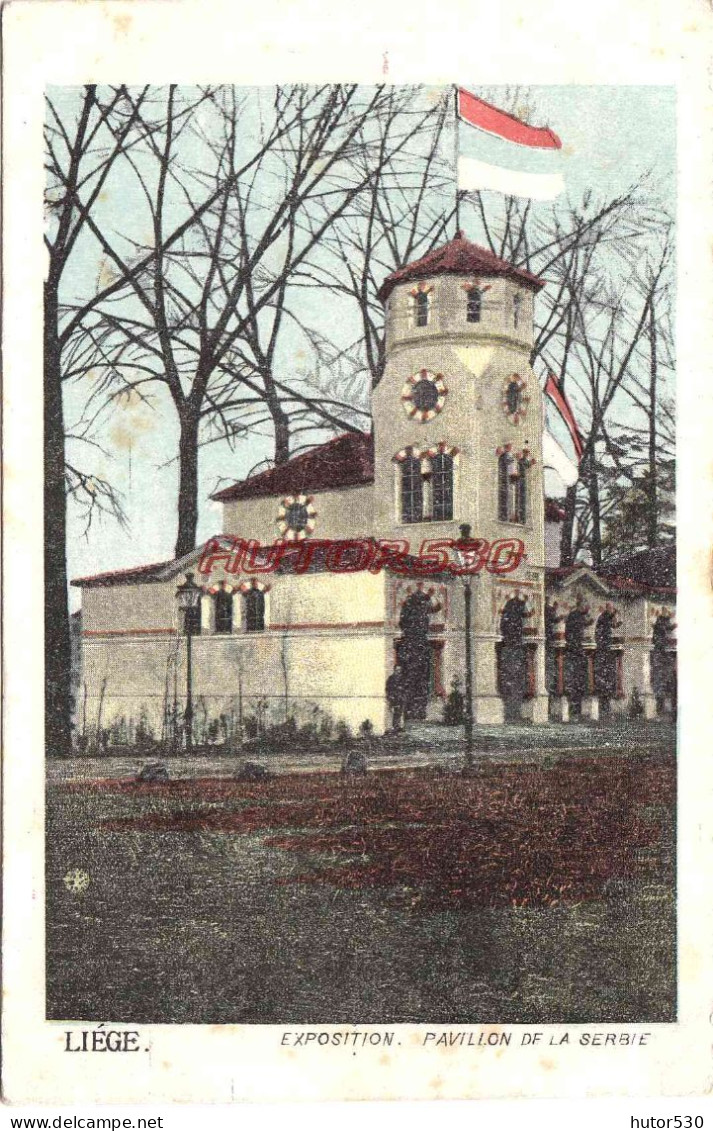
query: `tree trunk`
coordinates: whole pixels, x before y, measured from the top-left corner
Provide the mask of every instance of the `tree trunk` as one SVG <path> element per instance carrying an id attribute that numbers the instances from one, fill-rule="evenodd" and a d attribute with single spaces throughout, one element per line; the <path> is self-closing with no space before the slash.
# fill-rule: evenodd
<path id="1" fill-rule="evenodd" d="M 198 457 L 199 415 L 191 405 L 183 405 L 179 410 L 180 427 L 179 454 L 178 530 L 175 546 L 175 557 L 180 558 L 195 548 L 198 518 Z"/>
<path id="2" fill-rule="evenodd" d="M 67 503 L 65 476 L 65 436 L 62 397 L 61 351 L 57 337 L 58 327 L 58 294 L 55 286 L 47 282 L 44 294 L 44 558 L 45 584 L 45 731 L 46 751 L 49 756 L 71 756 L 71 647 L 67 584 L 66 541 Z"/>
<path id="3" fill-rule="evenodd" d="M 287 462 L 290 456 L 290 436 L 289 419 L 282 407 L 275 390 L 271 389 L 267 394 L 266 401 L 273 423 L 275 448 L 274 449 L 274 461 L 276 466 Z M 266 388 L 269 382 L 265 381 Z"/>
<path id="4" fill-rule="evenodd" d="M 656 547 L 658 539 L 658 488 L 657 465 L 657 354 L 656 322 L 653 302 L 651 302 L 649 318 L 650 370 L 649 423 L 648 462 L 649 466 L 647 533 L 647 543 L 649 547 Z"/>
<path id="5" fill-rule="evenodd" d="M 576 497 L 576 484 L 567 489 L 565 503 L 565 517 L 562 528 L 560 547 L 560 566 L 571 566 L 573 557 L 573 539 Z"/>

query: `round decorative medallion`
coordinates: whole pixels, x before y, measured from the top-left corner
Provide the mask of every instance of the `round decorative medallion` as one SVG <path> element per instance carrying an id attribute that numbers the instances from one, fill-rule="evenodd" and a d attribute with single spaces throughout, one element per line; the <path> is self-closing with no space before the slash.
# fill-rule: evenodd
<path id="1" fill-rule="evenodd" d="M 503 410 L 508 419 L 511 423 L 518 424 L 526 415 L 527 406 L 530 399 L 526 392 L 526 381 L 517 374 L 511 374 L 504 383 L 502 404 Z"/>
<path id="2" fill-rule="evenodd" d="M 433 419 L 443 408 L 447 391 L 442 374 L 438 374 L 422 369 L 410 377 L 402 389 L 401 398 L 408 416 L 423 422 Z"/>
<path id="3" fill-rule="evenodd" d="M 295 496 L 288 496 L 283 499 L 278 514 L 277 522 L 280 532 L 287 541 L 294 541 L 303 539 L 314 530 L 316 514 L 312 496 L 299 495 Z"/>

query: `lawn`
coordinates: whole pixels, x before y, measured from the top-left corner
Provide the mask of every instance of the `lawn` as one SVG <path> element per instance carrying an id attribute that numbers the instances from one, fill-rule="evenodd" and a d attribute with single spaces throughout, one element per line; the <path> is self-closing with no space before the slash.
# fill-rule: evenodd
<path id="1" fill-rule="evenodd" d="M 674 760 L 662 754 L 559 757 L 544 764 L 488 764 L 471 778 L 425 769 L 383 770 L 353 779 L 334 773 L 285 774 L 257 783 L 205 778 L 151 785 L 120 781 L 62 783 L 48 788 L 48 1017 L 60 1019 L 203 1023 L 388 1023 L 419 1021 L 437 1023 L 653 1022 L 675 1020 Z"/>

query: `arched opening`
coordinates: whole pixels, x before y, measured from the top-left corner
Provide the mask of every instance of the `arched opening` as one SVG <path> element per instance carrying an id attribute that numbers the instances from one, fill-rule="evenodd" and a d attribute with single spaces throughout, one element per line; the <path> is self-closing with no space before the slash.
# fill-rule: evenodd
<path id="1" fill-rule="evenodd" d="M 614 649 L 614 628 L 616 621 L 616 614 L 606 610 L 598 618 L 595 629 L 595 639 L 596 647 L 594 660 L 595 678 L 595 690 L 599 698 L 600 711 L 605 714 L 611 713 L 611 701 L 616 698 L 618 687 L 618 653 Z"/>
<path id="2" fill-rule="evenodd" d="M 429 319 L 429 296 L 427 292 L 418 292 L 414 297 L 415 323 L 417 327 L 424 327 L 428 325 Z"/>
<path id="3" fill-rule="evenodd" d="M 583 645 L 586 621 L 586 612 L 575 608 L 567 617 L 565 628 L 565 693 L 569 699 L 570 709 L 573 715 L 580 716 L 582 709 L 582 700 L 588 695 L 588 666 L 587 655 Z"/>
<path id="4" fill-rule="evenodd" d="M 260 632 L 265 630 L 265 597 L 263 592 L 256 588 L 251 588 L 244 594 L 245 624 L 245 632 Z"/>
<path id="5" fill-rule="evenodd" d="M 512 598 L 506 604 L 500 617 L 500 630 L 501 640 L 497 648 L 499 693 L 503 700 L 506 721 L 518 721 L 522 716 L 522 704 L 529 694 L 528 653 L 524 642 L 525 602 L 517 598 Z"/>
<path id="6" fill-rule="evenodd" d="M 662 714 L 669 710 L 674 714 L 677 707 L 677 683 L 676 654 L 672 642 L 671 618 L 667 616 L 659 616 L 654 625 L 652 642 L 653 646 L 651 656 L 651 682 L 656 702 L 657 714 Z"/>
<path id="7" fill-rule="evenodd" d="M 466 316 L 467 322 L 473 323 L 477 323 L 481 321 L 482 311 L 482 293 L 479 287 L 473 286 L 467 291 L 467 301 Z"/>
<path id="8" fill-rule="evenodd" d="M 232 594 L 222 589 L 215 593 L 214 598 L 215 630 L 216 634 L 227 634 L 232 633 L 233 627 L 233 601 Z"/>
<path id="9" fill-rule="evenodd" d="M 498 517 L 500 521 L 522 524 L 526 522 L 527 508 L 527 479 L 528 461 L 524 458 L 517 458 L 508 451 L 500 453 L 498 460 Z"/>
<path id="10" fill-rule="evenodd" d="M 453 457 L 447 453 L 440 452 L 431 459 L 433 512 L 433 520 L 452 520 L 453 516 Z"/>
<path id="11" fill-rule="evenodd" d="M 402 635 L 396 644 L 397 659 L 402 668 L 405 693 L 405 719 L 424 720 L 427 713 L 429 690 L 431 683 L 431 650 L 428 638 L 429 619 L 432 611 L 430 598 L 422 592 L 416 592 L 407 598 L 402 607 L 399 622 Z"/>
<path id="12" fill-rule="evenodd" d="M 409 454 L 401 463 L 401 521 L 405 523 L 423 522 L 424 512 L 424 497 L 421 459 Z"/>

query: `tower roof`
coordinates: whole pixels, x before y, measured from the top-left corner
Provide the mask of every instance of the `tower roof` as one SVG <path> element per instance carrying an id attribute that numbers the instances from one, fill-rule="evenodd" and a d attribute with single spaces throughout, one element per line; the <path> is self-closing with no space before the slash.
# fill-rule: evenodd
<path id="1" fill-rule="evenodd" d="M 490 251 L 470 241 L 459 231 L 455 238 L 442 246 L 431 251 L 421 258 L 397 270 L 386 278 L 378 293 L 379 299 L 384 303 L 396 285 L 415 279 L 441 274 L 472 275 L 487 277 L 499 276 L 514 279 L 536 290 L 544 286 L 544 281 L 534 275 L 499 258 Z"/>

